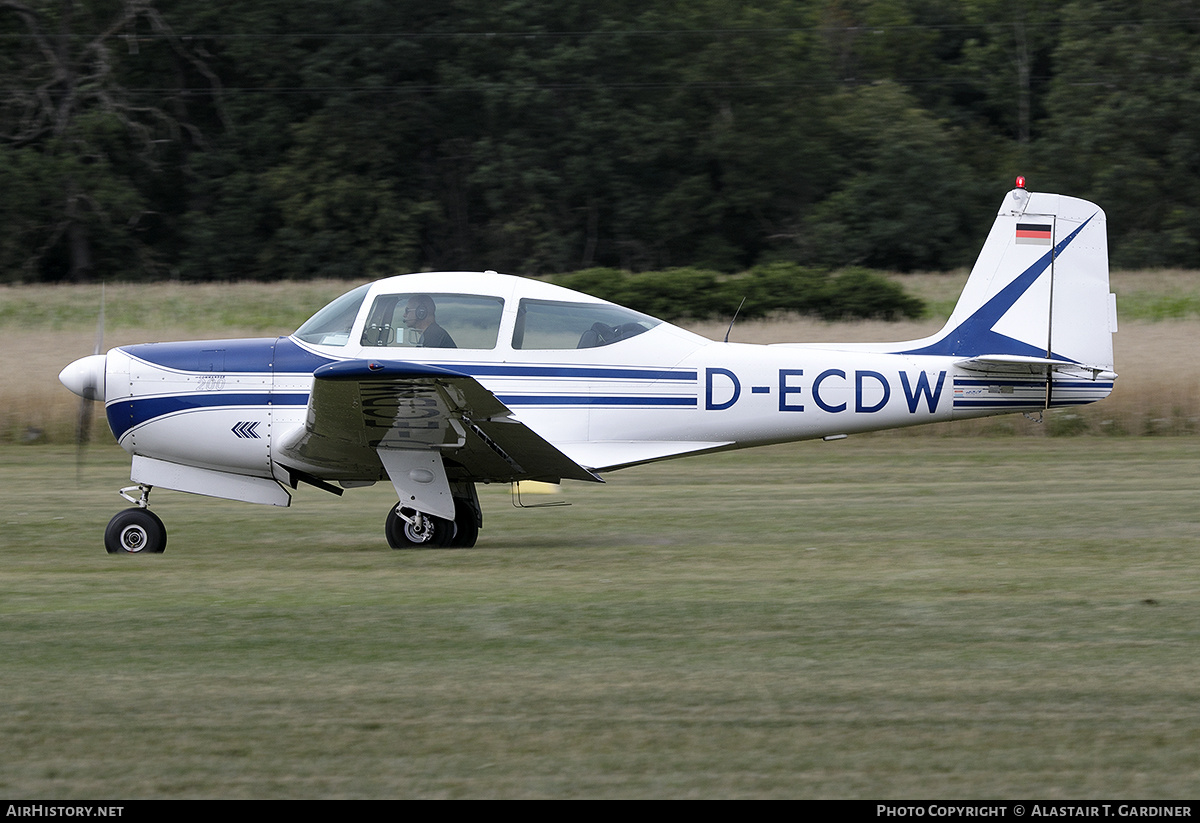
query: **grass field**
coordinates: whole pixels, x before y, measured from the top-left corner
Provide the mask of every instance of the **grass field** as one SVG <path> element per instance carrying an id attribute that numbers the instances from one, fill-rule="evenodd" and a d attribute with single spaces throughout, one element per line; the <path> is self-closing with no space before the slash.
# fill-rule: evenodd
<path id="1" fill-rule="evenodd" d="M 78 484 L 69 448 L 0 446 L 0 485 L 5 493 L 0 610 L 0 795 L 31 798 L 246 797 L 551 797 L 1191 798 L 1200 790 L 1200 470 L 1200 442 L 1193 438 L 860 438 L 706 457 L 614 473 L 606 487 L 567 485 L 568 508 L 514 510 L 504 488 L 483 489 L 486 527 L 475 550 L 394 552 L 384 547 L 382 523 L 392 490 L 374 487 L 337 498 L 304 488 L 292 509 L 281 510 L 157 492 L 154 505 L 171 530 L 166 555 L 128 558 L 104 555 L 100 536 L 128 477 L 128 459 L 114 447 L 95 448 Z"/>

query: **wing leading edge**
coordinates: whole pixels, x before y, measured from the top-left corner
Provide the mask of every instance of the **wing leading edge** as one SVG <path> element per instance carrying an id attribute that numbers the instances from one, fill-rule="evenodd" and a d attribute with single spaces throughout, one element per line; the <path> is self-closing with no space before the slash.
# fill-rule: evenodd
<path id="1" fill-rule="evenodd" d="M 442 453 L 450 480 L 509 482 L 531 479 L 554 482 L 563 479 L 603 482 L 599 476 L 575 462 L 515 417 L 510 410 L 475 378 L 449 369 L 417 363 L 351 359 L 316 368 L 304 426 L 279 444 L 277 455 L 323 469 L 334 479 L 359 479 L 378 476 L 383 467 L 379 450 L 434 451 Z"/>

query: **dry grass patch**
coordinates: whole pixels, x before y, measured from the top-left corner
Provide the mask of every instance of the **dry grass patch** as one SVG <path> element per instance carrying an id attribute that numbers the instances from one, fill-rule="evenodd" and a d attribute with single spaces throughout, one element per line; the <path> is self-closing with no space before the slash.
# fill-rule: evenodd
<path id="1" fill-rule="evenodd" d="M 1191 354 L 1200 331 L 1200 313 L 1165 319 L 1123 319 L 1115 341 L 1118 382 L 1112 398 L 1082 409 L 1054 412 L 1055 425 L 1040 426 L 1012 416 L 905 430 L 896 436 L 963 434 L 1194 434 L 1200 427 L 1200 370 Z M 0 328 L 6 335 L 9 364 L 0 375 L 0 442 L 66 442 L 74 431 L 77 402 L 56 380 L 64 365 L 93 350 L 99 287 L 0 287 Z M 351 285 L 332 280 L 308 283 L 182 285 L 178 284 L 117 285 L 106 287 L 108 325 L 104 347 L 140 342 L 288 334 L 318 308 Z M 739 342 L 884 342 L 916 339 L 939 331 L 967 275 L 960 273 L 895 275 L 909 289 L 935 305 L 945 304 L 944 314 L 918 321 L 865 321 L 833 323 L 791 316 L 735 323 L 730 339 Z M 1170 271 L 1113 273 L 1113 284 L 1118 293 L 1149 295 L 1148 300 L 1200 293 L 1200 273 Z M 688 328 L 712 339 L 723 339 L 729 323 L 712 321 L 686 324 Z M 97 419 L 96 437 L 107 436 L 102 420 Z"/>

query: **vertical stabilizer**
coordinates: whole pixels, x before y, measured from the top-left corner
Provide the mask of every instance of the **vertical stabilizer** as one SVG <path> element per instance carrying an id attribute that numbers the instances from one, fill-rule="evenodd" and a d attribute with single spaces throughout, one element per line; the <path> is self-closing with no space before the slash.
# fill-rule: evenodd
<path id="1" fill-rule="evenodd" d="M 1115 302 L 1109 291 L 1105 212 L 1090 202 L 1060 195 L 1033 193 L 1018 187 L 1007 194 L 952 316 L 940 333 L 912 344 L 905 353 L 959 356 L 969 358 L 1023 359 L 1051 361 L 1107 371 L 1113 368 L 1112 334 L 1115 330 Z"/>

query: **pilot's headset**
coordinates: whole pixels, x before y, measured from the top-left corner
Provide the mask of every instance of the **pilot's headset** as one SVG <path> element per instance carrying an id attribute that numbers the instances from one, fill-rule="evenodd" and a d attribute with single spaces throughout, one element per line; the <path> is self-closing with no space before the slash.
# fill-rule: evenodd
<path id="1" fill-rule="evenodd" d="M 414 315 L 416 322 L 423 322 L 429 315 L 429 306 L 432 302 L 431 298 L 423 297 L 416 298 L 416 306 L 414 310 Z M 406 344 L 411 345 L 419 345 L 422 332 L 416 329 L 405 327 L 404 331 Z"/>

